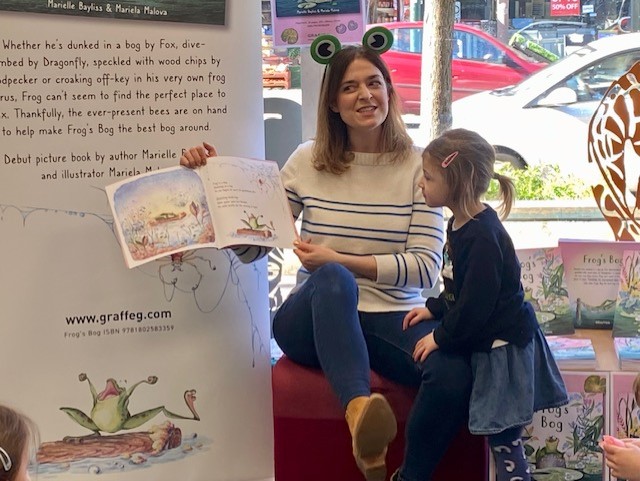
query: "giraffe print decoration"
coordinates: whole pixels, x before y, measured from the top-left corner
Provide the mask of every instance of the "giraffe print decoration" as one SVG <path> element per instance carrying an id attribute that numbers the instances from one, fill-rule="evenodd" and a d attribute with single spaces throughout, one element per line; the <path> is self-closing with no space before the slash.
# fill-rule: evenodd
<path id="1" fill-rule="evenodd" d="M 610 86 L 589 124 L 588 145 L 588 163 L 596 165 L 602 179 L 597 185 L 591 187 L 599 209 L 612 230 L 617 241 L 640 241 L 640 223 L 638 217 L 640 206 L 640 62 L 637 62 L 623 75 Z"/>

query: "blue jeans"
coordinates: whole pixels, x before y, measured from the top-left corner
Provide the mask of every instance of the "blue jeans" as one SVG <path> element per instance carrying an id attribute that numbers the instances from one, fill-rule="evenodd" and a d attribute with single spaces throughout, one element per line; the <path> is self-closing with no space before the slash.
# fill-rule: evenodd
<path id="1" fill-rule="evenodd" d="M 322 369 L 344 408 L 353 397 L 370 395 L 370 369 L 391 380 L 406 385 L 418 387 L 418 392 L 407 423 L 405 457 L 401 472 L 402 479 L 409 481 L 424 481 L 429 479 L 439 461 L 467 418 L 472 381 L 469 357 L 436 351 L 430 355 L 424 363 L 417 363 L 411 358 L 415 344 L 437 326 L 437 321 L 422 322 L 404 331 L 401 323 L 407 311 L 375 312 L 361 312 L 357 310 L 358 288 L 352 273 L 339 264 L 327 264 L 313 272 L 307 281 L 283 303 L 275 315 L 273 323 L 274 337 L 285 354 L 293 361 L 303 365 Z"/>

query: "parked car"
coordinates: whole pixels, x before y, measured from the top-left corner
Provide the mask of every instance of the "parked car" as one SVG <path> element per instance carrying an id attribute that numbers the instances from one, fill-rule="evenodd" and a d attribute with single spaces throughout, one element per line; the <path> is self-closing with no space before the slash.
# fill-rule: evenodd
<path id="1" fill-rule="evenodd" d="M 454 26 L 454 48 L 452 62 L 452 101 L 480 91 L 489 90 L 516 83 L 536 71 L 544 67 L 546 63 L 536 61 L 508 46 L 486 32 L 471 26 L 459 23 Z M 392 48 L 382 55 L 391 72 L 392 79 L 401 101 L 405 113 L 420 114 L 420 98 L 423 22 L 396 22 L 380 24 L 393 32 L 394 40 Z"/>
<path id="2" fill-rule="evenodd" d="M 589 169 L 587 154 L 588 125 L 608 88 L 640 59 L 640 33 L 630 33 L 623 35 L 606 37 L 592 42 L 515 85 L 470 96 L 452 103 L 453 127 L 462 127 L 477 131 L 495 146 L 499 159 L 521 168 L 536 164 L 557 164 L 562 174 L 574 174 L 584 177 Z"/>

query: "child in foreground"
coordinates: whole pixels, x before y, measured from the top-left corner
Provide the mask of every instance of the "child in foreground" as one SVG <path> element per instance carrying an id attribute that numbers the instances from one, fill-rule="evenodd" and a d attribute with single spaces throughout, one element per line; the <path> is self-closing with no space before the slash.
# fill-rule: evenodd
<path id="1" fill-rule="evenodd" d="M 28 472 L 29 459 L 34 452 L 38 445 L 38 431 L 36 426 L 29 418 L 13 409 L 6 406 L 0 405 L 0 481 L 31 481 Z"/>
<path id="2" fill-rule="evenodd" d="M 404 318 L 403 329 L 409 330 L 424 321 L 433 323 L 434 329 L 418 341 L 413 352 L 414 361 L 421 363 L 434 351 L 469 354 L 473 378 L 469 412 L 469 431 L 474 434 L 487 436 L 495 461 L 498 481 L 527 480 L 531 478 L 521 439 L 522 428 L 532 422 L 533 411 L 565 405 L 568 401 L 565 386 L 530 304 L 524 300 L 520 266 L 510 237 L 494 209 L 482 202 L 492 178 L 499 182 L 502 204 L 500 209 L 503 219 L 507 217 L 514 201 L 515 189 L 509 178 L 494 172 L 495 154 L 493 147 L 477 133 L 462 129 L 453 129 L 445 132 L 428 145 L 423 154 L 423 177 L 419 184 L 428 207 L 448 207 L 453 214 L 448 222 L 442 274 L 444 289 L 439 297 L 428 299 L 424 308 L 414 308 Z M 418 466 L 410 466 L 406 461 L 391 480 L 416 481 L 423 479 Z M 422 442 L 420 429 L 407 430 L 407 445 Z"/>

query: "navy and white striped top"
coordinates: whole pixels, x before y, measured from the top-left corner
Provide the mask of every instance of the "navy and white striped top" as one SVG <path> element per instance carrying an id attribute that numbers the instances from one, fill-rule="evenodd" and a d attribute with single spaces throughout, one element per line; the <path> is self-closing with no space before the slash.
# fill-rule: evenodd
<path id="1" fill-rule="evenodd" d="M 369 312 L 408 310 L 414 307 L 422 307 L 426 303 L 421 290 L 431 288 L 436 282 L 441 265 L 444 230 L 442 209 L 426 207 L 418 182 L 422 175 L 421 149 L 417 148 L 403 163 L 393 163 L 389 155 L 357 153 L 349 169 L 341 175 L 316 170 L 312 164 L 313 140 L 300 145 L 290 157 L 281 172 L 294 218 L 302 216 L 300 236 L 304 239 L 311 238 L 314 244 L 324 245 L 340 253 L 354 255 L 374 255 L 377 265 L 377 281 L 357 277 L 359 289 L 359 310 Z M 250 262 L 266 254 L 266 249 L 255 247 L 234 250 L 243 262 Z M 297 275 L 297 285 L 302 284 L 309 274 L 302 266 Z"/>

